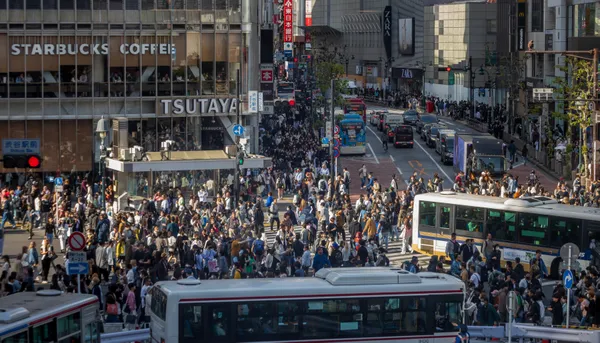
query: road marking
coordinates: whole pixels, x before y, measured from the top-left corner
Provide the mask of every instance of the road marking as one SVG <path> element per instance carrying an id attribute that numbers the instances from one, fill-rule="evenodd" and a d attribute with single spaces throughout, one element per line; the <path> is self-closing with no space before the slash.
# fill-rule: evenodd
<path id="1" fill-rule="evenodd" d="M 390 154 L 390 158 L 392 162 L 396 162 L 395 161 L 394 157 Z"/>
<path id="2" fill-rule="evenodd" d="M 415 142 L 419 148 L 432 160 L 439 170 L 440 171 L 446 176 L 448 181 L 451 183 L 452 183 L 454 179 L 449 176 L 445 171 L 438 163 L 429 153 L 426 149 L 424 149 L 422 145 L 416 140 L 414 140 L 414 144 Z"/>
<path id="3" fill-rule="evenodd" d="M 370 144 L 371 143 L 367 143 L 367 145 L 372 153 L 373 156 L 377 164 L 381 164 L 380 163 Z"/>
<path id="4" fill-rule="evenodd" d="M 421 166 L 423 165 L 417 160 L 412 160 L 408 161 L 408 163 L 413 170 L 419 172 L 419 176 L 420 175 L 430 176 L 425 172 L 425 168 Z"/>
<path id="5" fill-rule="evenodd" d="M 400 175 L 404 175 L 403 174 L 401 170 L 400 167 L 397 167 L 397 169 Z"/>
<path id="6" fill-rule="evenodd" d="M 378 136 L 376 132 L 371 129 L 371 128 L 367 126 L 367 128 L 375 135 L 375 139 L 376 137 L 380 142 L 380 143 L 384 144 L 383 143 L 379 137 Z"/>

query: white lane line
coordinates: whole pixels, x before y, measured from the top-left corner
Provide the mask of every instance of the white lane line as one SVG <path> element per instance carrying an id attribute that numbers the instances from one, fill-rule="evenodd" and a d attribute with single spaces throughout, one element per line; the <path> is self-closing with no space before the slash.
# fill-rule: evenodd
<path id="1" fill-rule="evenodd" d="M 370 144 L 371 143 L 367 143 L 367 145 L 369 148 L 377 164 L 381 164 L 380 163 Z"/>
<path id="2" fill-rule="evenodd" d="M 416 140 L 414 140 L 414 144 L 415 142 L 419 148 L 428 156 L 442 173 L 446 176 L 448 181 L 452 183 L 454 179 L 449 176 L 445 171 L 438 163 L 429 153 L 426 149 L 424 149 L 422 145 Z"/>
<path id="3" fill-rule="evenodd" d="M 377 133 L 373 130 L 372 131 L 371 127 L 367 126 L 367 128 L 375 135 L 375 139 L 376 138 L 381 142 L 379 143 L 383 143 L 380 138 L 379 138 Z"/>
<path id="4" fill-rule="evenodd" d="M 393 156 L 391 155 L 390 154 L 390 158 L 393 163 L 395 160 Z"/>
<path id="5" fill-rule="evenodd" d="M 403 175 L 403 174 L 400 168 L 398 166 L 397 169 L 399 173 L 399 175 Z"/>

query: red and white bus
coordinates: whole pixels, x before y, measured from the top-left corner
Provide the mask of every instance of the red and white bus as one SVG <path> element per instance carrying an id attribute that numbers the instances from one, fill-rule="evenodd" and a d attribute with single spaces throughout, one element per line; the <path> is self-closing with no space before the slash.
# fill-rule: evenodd
<path id="1" fill-rule="evenodd" d="M 366 125 L 367 122 L 367 107 L 363 100 L 359 98 L 353 98 L 349 97 L 344 99 L 344 114 L 352 113 L 356 113 L 361 115 Z"/>
<path id="2" fill-rule="evenodd" d="M 464 284 L 458 279 L 446 274 L 426 273 L 413 274 L 403 270 L 380 267 L 321 269 L 315 277 L 254 279 L 202 280 L 189 279 L 177 281 L 158 282 L 149 292 L 146 299 L 150 309 L 152 341 L 157 343 L 214 342 L 294 342 L 298 343 L 363 342 L 446 343 L 456 336 L 456 325 L 462 322 L 464 295 Z"/>
<path id="3" fill-rule="evenodd" d="M 53 290 L 41 290 L 37 292 L 23 292 L 0 298 L 0 342 L 5 343 L 47 342 L 74 343 L 79 342 L 92 343 L 99 342 L 100 319 L 98 298 L 94 295 L 84 294 L 67 294 Z"/>

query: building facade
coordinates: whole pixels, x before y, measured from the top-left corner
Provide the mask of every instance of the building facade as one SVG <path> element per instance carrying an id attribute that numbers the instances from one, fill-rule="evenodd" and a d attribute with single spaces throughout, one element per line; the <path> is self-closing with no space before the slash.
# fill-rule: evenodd
<path id="1" fill-rule="evenodd" d="M 256 12 L 249 10 L 257 4 L 250 0 L 0 0 L 0 138 L 41 140 L 42 172 L 83 172 L 92 170 L 98 155 L 99 140 L 94 131 L 99 118 L 126 118 L 129 137 L 128 146 L 140 145 L 147 151 L 158 151 L 161 142 L 168 139 L 176 141 L 176 150 L 219 150 L 234 142 L 230 128 L 236 121 L 238 106 L 249 135 L 257 131 L 257 115 L 247 115 L 246 96 L 248 89 L 257 89 L 258 81 L 253 75 L 258 75 L 257 49 Z"/>
<path id="2" fill-rule="evenodd" d="M 425 95 L 456 101 L 469 100 L 473 97 L 476 102 L 489 104 L 501 102 L 501 93 L 493 86 L 496 82 L 497 72 L 494 66 L 497 62 L 498 56 L 502 51 L 498 49 L 497 39 L 498 33 L 497 4 L 479 1 L 473 2 L 458 2 L 429 6 L 425 7 L 424 50 L 425 78 Z"/>
<path id="3" fill-rule="evenodd" d="M 423 63 L 423 0 L 408 1 L 392 0 L 387 1 L 365 0 L 336 0 L 320 1 L 316 0 L 312 6 L 312 33 L 313 47 L 328 46 L 337 46 L 343 56 L 340 62 L 345 65 L 348 80 L 353 82 L 358 87 L 395 90 L 404 92 L 419 91 L 422 87 Z"/>

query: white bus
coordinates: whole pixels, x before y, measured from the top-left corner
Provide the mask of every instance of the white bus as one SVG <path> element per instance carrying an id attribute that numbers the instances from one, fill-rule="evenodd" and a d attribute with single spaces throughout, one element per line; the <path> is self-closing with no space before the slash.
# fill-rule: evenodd
<path id="1" fill-rule="evenodd" d="M 59 291 L 51 290 L 41 290 L 37 292 L 23 292 L 0 298 L 0 343 L 32 343 L 45 342 L 74 343 L 79 342 L 92 343 L 99 342 L 99 328 L 100 318 L 98 300 L 97 296 L 85 294 L 65 294 Z"/>
<path id="2" fill-rule="evenodd" d="M 566 243 L 575 243 L 584 252 L 589 246 L 591 239 L 600 240 L 600 209 L 559 204 L 556 200 L 541 196 L 512 199 L 447 192 L 419 194 L 415 197 L 413 217 L 413 249 L 431 254 L 445 255 L 445 247 L 452 233 L 456 233 L 458 241 L 462 243 L 467 239 L 473 239 L 480 247 L 490 232 L 494 241 L 498 243 L 502 252 L 502 262 L 513 261 L 518 256 L 527 269 L 531 258 L 535 257 L 535 251 L 540 250 L 549 273 L 552 261 L 559 255 L 560 248 Z M 586 266 L 590 261 L 579 260 L 581 266 Z"/>
<path id="3" fill-rule="evenodd" d="M 146 300 L 150 307 L 152 341 L 157 343 L 214 342 L 375 342 L 435 343 L 448 342 L 456 335 L 456 325 L 462 322 L 462 312 L 464 297 L 464 283 L 448 274 L 425 273 L 413 274 L 402 270 L 379 267 L 320 269 L 316 277 L 292 278 L 206 280 L 187 280 L 159 282 L 149 291 Z"/>

